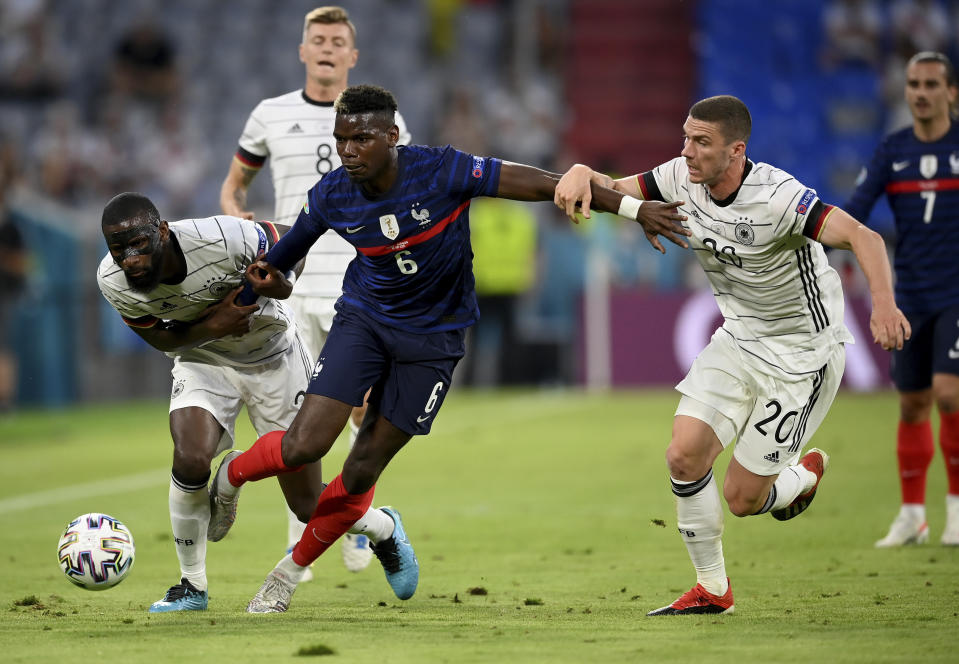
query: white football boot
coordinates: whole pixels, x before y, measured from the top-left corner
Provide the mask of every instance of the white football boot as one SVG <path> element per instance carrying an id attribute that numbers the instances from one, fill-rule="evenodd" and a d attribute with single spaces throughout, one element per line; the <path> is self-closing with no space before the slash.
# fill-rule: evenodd
<path id="1" fill-rule="evenodd" d="M 925 511 L 923 506 L 911 506 L 903 505 L 893 522 L 886 536 L 875 543 L 876 548 L 889 548 L 898 547 L 910 544 L 923 544 L 929 540 L 929 529 L 925 517 Z"/>

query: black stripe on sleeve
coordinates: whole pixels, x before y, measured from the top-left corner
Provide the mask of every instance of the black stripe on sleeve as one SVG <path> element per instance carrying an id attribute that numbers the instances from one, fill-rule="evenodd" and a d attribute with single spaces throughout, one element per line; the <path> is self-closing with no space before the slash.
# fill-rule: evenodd
<path id="1" fill-rule="evenodd" d="M 803 229 L 803 235 L 812 239 L 817 239 L 820 221 L 826 210 L 824 205 L 821 200 L 817 200 L 812 207 L 806 214 L 806 220 Z"/>
<path id="2" fill-rule="evenodd" d="M 666 202 L 661 192 L 651 171 L 648 171 L 640 175 L 639 180 L 640 186 L 645 200 L 650 200 L 664 202 Z"/>
<path id="3" fill-rule="evenodd" d="M 268 157 L 254 154 L 246 150 L 242 146 L 238 146 L 236 154 L 240 161 L 249 166 L 255 168 L 262 167 Z"/>

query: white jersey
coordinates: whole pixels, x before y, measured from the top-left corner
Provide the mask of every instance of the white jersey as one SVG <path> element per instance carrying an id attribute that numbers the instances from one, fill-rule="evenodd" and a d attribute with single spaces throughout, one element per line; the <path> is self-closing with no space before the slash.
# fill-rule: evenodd
<path id="1" fill-rule="evenodd" d="M 689 243 L 705 272 L 724 318 L 723 329 L 729 333 L 743 352 L 762 361 L 766 366 L 791 375 L 815 372 L 825 364 L 834 344 L 853 341 L 843 322 L 843 297 L 839 275 L 829 266 L 822 245 L 816 241 L 833 207 L 821 203 L 815 190 L 806 187 L 789 174 L 765 163 L 747 162 L 747 172 L 740 188 L 726 201 L 714 201 L 704 184 L 691 184 L 685 158 L 678 157 L 638 177 L 641 193 L 648 199 L 686 202 L 679 210 L 689 218 L 684 225 L 692 231 Z"/>
<path id="2" fill-rule="evenodd" d="M 185 256 L 187 276 L 180 284 L 162 284 L 147 293 L 138 292 L 131 287 L 124 274 L 109 253 L 102 259 L 97 272 L 98 285 L 103 295 L 131 327 L 149 328 L 164 320 L 190 322 L 199 319 L 209 306 L 222 300 L 224 296 L 243 282 L 245 269 L 253 262 L 259 251 L 264 250 L 277 239 L 275 230 L 268 224 L 260 224 L 230 216 L 223 215 L 202 219 L 190 219 L 170 223 L 169 227 Z M 293 316 L 283 303 L 269 298 L 259 298 L 260 309 L 253 317 L 252 330 L 241 336 L 230 336 L 209 341 L 197 347 L 166 354 L 184 360 L 222 365 L 243 366 L 262 364 L 276 359 L 287 350 L 295 333 Z"/>
<path id="3" fill-rule="evenodd" d="M 274 223 L 293 225 L 306 200 L 308 191 L 324 176 L 341 165 L 333 137 L 335 114 L 332 102 L 316 102 L 308 99 L 301 88 L 281 96 L 262 100 L 249 116 L 239 143 L 238 158 L 248 166 L 259 168 L 269 156 L 275 199 Z M 342 280 L 348 264 L 356 255 L 355 249 L 336 233 L 324 233 L 310 249 L 303 272 L 297 280 L 294 296 L 338 298 L 342 291 Z M 396 113 L 396 123 L 400 131 L 399 144 L 409 144 L 411 136 L 400 113 Z"/>

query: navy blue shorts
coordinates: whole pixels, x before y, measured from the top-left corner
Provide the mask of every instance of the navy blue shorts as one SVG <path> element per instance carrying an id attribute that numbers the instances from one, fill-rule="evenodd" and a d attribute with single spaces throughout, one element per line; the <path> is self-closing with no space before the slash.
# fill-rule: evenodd
<path id="1" fill-rule="evenodd" d="M 912 328 L 912 337 L 905 342 L 902 351 L 892 351 L 891 366 L 891 377 L 899 391 L 917 391 L 931 388 L 933 374 L 939 373 L 959 375 L 959 306 L 955 306 L 933 314 L 906 314 Z"/>
<path id="2" fill-rule="evenodd" d="M 423 435 L 428 433 L 449 389 L 454 368 L 465 351 L 465 329 L 424 334 L 407 332 L 384 325 L 354 310 L 340 310 L 334 318 L 328 336 L 313 371 L 307 393 L 329 397 L 356 406 L 362 405 L 365 392 L 372 387 L 369 403 L 393 425 L 411 435 Z"/>

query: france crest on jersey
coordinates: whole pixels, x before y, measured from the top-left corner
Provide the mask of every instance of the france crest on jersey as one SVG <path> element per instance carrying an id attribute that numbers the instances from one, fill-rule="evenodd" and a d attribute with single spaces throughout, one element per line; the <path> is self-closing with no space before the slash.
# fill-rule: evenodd
<path id="1" fill-rule="evenodd" d="M 289 259 L 298 260 L 318 237 L 328 230 L 335 231 L 355 247 L 357 254 L 344 274 L 343 293 L 336 308 L 355 307 L 380 322 L 407 331 L 424 333 L 458 329 L 474 324 L 478 318 L 469 231 L 468 211 L 471 198 L 497 194 L 501 160 L 470 155 L 450 147 L 400 146 L 398 150 L 398 172 L 392 188 L 382 195 L 369 199 L 341 168 L 332 172 L 309 191 L 308 200 L 293 229 L 273 249 L 266 260 L 282 270 Z"/>

